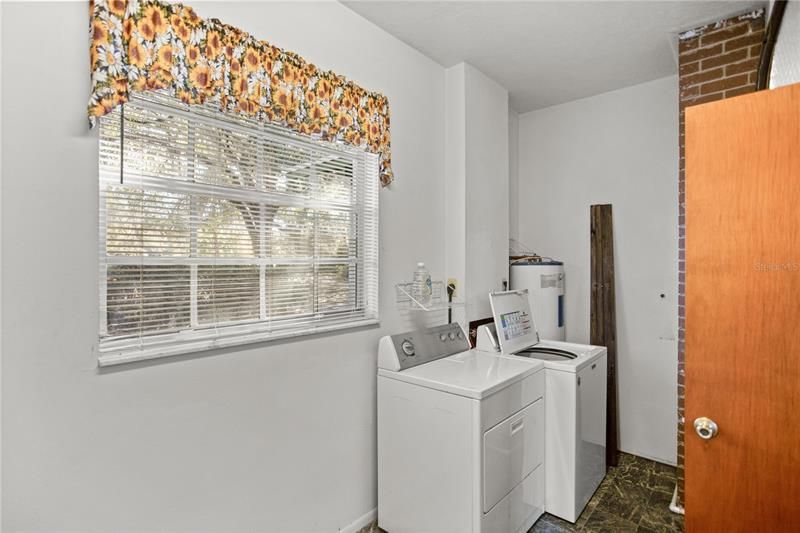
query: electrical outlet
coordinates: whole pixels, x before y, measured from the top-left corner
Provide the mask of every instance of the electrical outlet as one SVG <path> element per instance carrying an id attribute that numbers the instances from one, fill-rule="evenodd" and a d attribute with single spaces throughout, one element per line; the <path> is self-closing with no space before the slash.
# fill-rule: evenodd
<path id="1" fill-rule="evenodd" d="M 458 282 L 456 278 L 448 278 L 447 283 L 448 286 L 452 285 L 454 289 L 453 290 L 453 298 L 456 298 L 458 295 Z"/>

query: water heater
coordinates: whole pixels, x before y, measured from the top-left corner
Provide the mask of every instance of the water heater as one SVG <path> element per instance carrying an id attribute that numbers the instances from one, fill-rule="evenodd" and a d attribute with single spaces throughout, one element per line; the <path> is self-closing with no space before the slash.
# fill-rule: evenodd
<path id="1" fill-rule="evenodd" d="M 528 289 L 530 297 L 533 315 L 541 340 L 565 341 L 565 311 L 564 306 L 565 284 L 565 277 L 563 263 L 559 261 L 523 261 L 510 264 L 510 286 L 511 290 L 520 289 Z"/>

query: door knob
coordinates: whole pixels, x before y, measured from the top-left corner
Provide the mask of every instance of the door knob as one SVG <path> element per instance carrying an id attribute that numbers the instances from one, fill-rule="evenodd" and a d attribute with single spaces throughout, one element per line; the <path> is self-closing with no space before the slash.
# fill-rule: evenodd
<path id="1" fill-rule="evenodd" d="M 694 420 L 694 427 L 696 432 L 699 437 L 705 440 L 709 440 L 716 436 L 718 432 L 718 426 L 714 421 L 706 417 L 700 417 Z"/>

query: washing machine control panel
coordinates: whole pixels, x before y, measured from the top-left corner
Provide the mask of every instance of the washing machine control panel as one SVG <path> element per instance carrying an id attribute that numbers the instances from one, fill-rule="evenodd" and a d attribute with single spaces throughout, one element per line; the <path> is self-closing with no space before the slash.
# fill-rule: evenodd
<path id="1" fill-rule="evenodd" d="M 469 350 L 470 348 L 467 338 L 459 324 L 456 323 L 413 331 L 391 336 L 391 340 L 399 365 L 400 371 L 444 357 Z"/>

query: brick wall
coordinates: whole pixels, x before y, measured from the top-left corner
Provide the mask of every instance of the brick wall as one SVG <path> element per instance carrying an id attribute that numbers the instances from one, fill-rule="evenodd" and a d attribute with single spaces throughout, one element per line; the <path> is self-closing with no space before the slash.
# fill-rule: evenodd
<path id="1" fill-rule="evenodd" d="M 684 459 L 684 398 L 685 278 L 685 206 L 684 109 L 689 106 L 741 95 L 755 91 L 757 70 L 764 36 L 765 22 L 763 10 L 758 10 L 682 33 L 679 37 L 679 155 L 679 293 L 678 392 L 678 472 L 678 502 L 683 505 Z"/>

